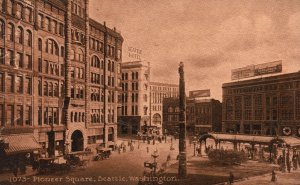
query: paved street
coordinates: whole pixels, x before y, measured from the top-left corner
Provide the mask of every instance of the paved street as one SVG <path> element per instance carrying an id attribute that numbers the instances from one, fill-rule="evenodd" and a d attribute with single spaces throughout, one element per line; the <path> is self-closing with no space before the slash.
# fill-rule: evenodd
<path id="1" fill-rule="evenodd" d="M 45 184 L 77 184 L 81 185 L 94 184 L 99 184 L 116 185 L 123 184 L 134 185 L 138 183 L 137 178 L 143 175 L 144 169 L 145 171 L 144 164 L 145 161 L 154 161 L 151 157 L 152 152 L 157 149 L 159 156 L 156 161 L 161 164 L 166 161 L 168 154 L 170 154 L 174 163 L 178 152 L 178 139 L 173 146 L 176 150 L 170 151 L 170 138 L 166 144 L 164 142 L 160 143 L 156 142 L 156 145 L 140 142 L 140 146 L 139 150 L 137 140 L 134 145 L 135 147 L 134 151 L 129 151 L 129 147 L 127 145 L 127 152 L 119 154 L 117 151 L 113 152 L 110 158 L 106 160 L 98 161 L 91 161 L 88 167 L 84 169 L 75 169 L 70 172 L 66 173 L 56 173 L 49 175 L 33 175 L 26 179 L 27 182 L 9 182 L 9 179 L 14 176 L 12 174 L 0 175 L 1 180 L 0 184 L 31 184 L 37 182 Z M 147 145 L 149 148 L 149 153 L 147 153 Z M 21 178 L 15 181 L 22 181 Z M 46 182 L 51 181 L 57 181 L 59 182 Z M 4 183 L 3 180 L 7 181 Z M 126 144 L 128 143 L 124 142 Z"/>

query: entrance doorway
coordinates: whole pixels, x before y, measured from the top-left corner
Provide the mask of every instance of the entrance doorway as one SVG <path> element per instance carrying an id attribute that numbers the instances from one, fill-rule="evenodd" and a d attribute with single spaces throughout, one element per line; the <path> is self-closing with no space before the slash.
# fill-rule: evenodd
<path id="1" fill-rule="evenodd" d="M 72 141 L 72 143 L 71 148 L 72 152 L 77 151 L 83 151 L 84 140 L 82 132 L 78 130 L 74 131 L 71 137 Z"/>

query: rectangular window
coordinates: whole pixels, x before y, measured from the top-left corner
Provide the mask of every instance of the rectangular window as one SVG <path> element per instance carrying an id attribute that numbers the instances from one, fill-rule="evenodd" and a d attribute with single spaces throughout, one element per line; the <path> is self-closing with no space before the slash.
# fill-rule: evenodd
<path id="1" fill-rule="evenodd" d="M 4 126 L 4 104 L 0 104 L 0 125 L 3 126 Z"/>
<path id="2" fill-rule="evenodd" d="M 26 55 L 26 57 L 24 67 L 27 69 L 32 69 L 32 59 L 31 55 Z"/>
<path id="3" fill-rule="evenodd" d="M 42 72 L 42 59 L 40 58 L 38 58 L 38 72 Z"/>
<path id="4" fill-rule="evenodd" d="M 14 56 L 13 51 L 9 50 L 8 51 L 8 57 L 9 65 L 14 66 Z"/>
<path id="5" fill-rule="evenodd" d="M 42 107 L 38 107 L 38 125 L 41 126 L 42 124 Z"/>
<path id="6" fill-rule="evenodd" d="M 43 15 L 39 14 L 38 17 L 38 26 L 39 28 L 43 28 Z"/>
<path id="7" fill-rule="evenodd" d="M 31 19 L 32 15 L 32 12 L 30 8 L 25 8 L 25 16 L 24 14 L 25 21 L 30 22 L 32 22 L 32 17 Z"/>
<path id="8" fill-rule="evenodd" d="M 49 124 L 48 121 L 48 107 L 45 107 L 44 110 L 44 124 L 48 125 Z"/>
<path id="9" fill-rule="evenodd" d="M 13 75 L 9 75 L 11 74 L 7 75 L 6 79 L 5 80 L 5 84 L 6 90 L 4 91 L 12 93 L 14 92 L 14 79 Z"/>
<path id="10" fill-rule="evenodd" d="M 26 95 L 27 94 L 31 95 L 32 91 L 32 79 L 28 77 L 26 77 L 25 82 L 25 86 L 26 90 L 25 88 Z"/>
<path id="11" fill-rule="evenodd" d="M 4 48 L 0 48 L 0 64 L 5 64 L 5 59 L 4 61 L 5 57 Z"/>
<path id="12" fill-rule="evenodd" d="M 4 92 L 4 73 L 0 73 L 0 92 Z"/>
<path id="13" fill-rule="evenodd" d="M 30 126 L 32 125 L 32 107 L 30 106 L 26 106 L 25 113 L 25 125 Z"/>
<path id="14" fill-rule="evenodd" d="M 17 53 L 16 58 L 16 65 L 21 68 L 23 68 L 23 54 L 21 53 Z"/>
<path id="15" fill-rule="evenodd" d="M 23 77 L 21 76 L 17 76 L 16 79 L 15 83 L 16 81 L 16 92 L 19 93 L 23 93 Z"/>
<path id="16" fill-rule="evenodd" d="M 6 117 L 6 125 L 8 125 L 13 126 L 14 124 L 14 105 L 9 105 L 7 106 Z"/>
<path id="17" fill-rule="evenodd" d="M 17 125 L 21 126 L 22 124 L 23 126 L 23 105 L 17 105 L 17 113 L 16 111 L 17 115 L 16 114 L 17 118 L 16 116 Z"/>

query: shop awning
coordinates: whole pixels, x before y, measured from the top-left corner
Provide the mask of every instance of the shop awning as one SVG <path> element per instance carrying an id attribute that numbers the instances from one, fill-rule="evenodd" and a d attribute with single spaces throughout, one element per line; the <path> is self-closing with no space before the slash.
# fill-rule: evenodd
<path id="1" fill-rule="evenodd" d="M 210 133 L 200 136 L 199 140 L 204 140 L 207 138 L 211 138 L 215 140 L 221 141 L 238 142 L 245 143 L 264 144 L 266 145 L 277 142 L 284 143 L 289 146 L 291 147 L 295 147 L 300 146 L 300 138 L 295 137 L 291 136 L 275 136 L 277 137 L 272 136 L 268 136 L 250 135 L 234 134 L 214 133 Z"/>
<path id="2" fill-rule="evenodd" d="M 6 143 L 8 143 L 8 148 L 5 149 L 5 153 L 8 155 L 11 155 L 21 153 L 31 152 L 35 150 L 37 150 L 41 148 L 40 144 L 36 141 L 32 134 L 19 134 L 17 135 L 6 135 L 2 136 L 5 140 Z"/>

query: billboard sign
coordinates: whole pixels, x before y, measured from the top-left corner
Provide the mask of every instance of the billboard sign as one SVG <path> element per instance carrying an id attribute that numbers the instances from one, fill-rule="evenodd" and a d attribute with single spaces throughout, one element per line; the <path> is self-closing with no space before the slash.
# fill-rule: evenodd
<path id="1" fill-rule="evenodd" d="M 232 80 L 236 80 L 246 78 L 258 76 L 275 73 L 279 73 L 282 72 L 282 61 L 280 60 L 278 61 L 276 61 L 262 64 L 254 65 L 250 65 L 242 68 L 234 69 L 232 70 L 231 74 L 231 78 Z"/>
<path id="2" fill-rule="evenodd" d="M 232 80 L 235 80 L 245 78 L 253 77 L 254 75 L 254 65 L 249 65 L 251 66 L 247 66 L 245 67 L 232 70 L 231 77 Z"/>
<path id="3" fill-rule="evenodd" d="M 210 97 L 210 89 L 207 89 L 203 90 L 199 90 L 189 91 L 189 98 L 193 98 L 204 97 Z"/>
<path id="4" fill-rule="evenodd" d="M 263 64 L 255 65 L 254 74 L 256 76 L 264 75 L 267 74 L 278 73 L 282 72 L 282 61 L 280 60 L 278 61 L 276 61 L 268 63 Z"/>

